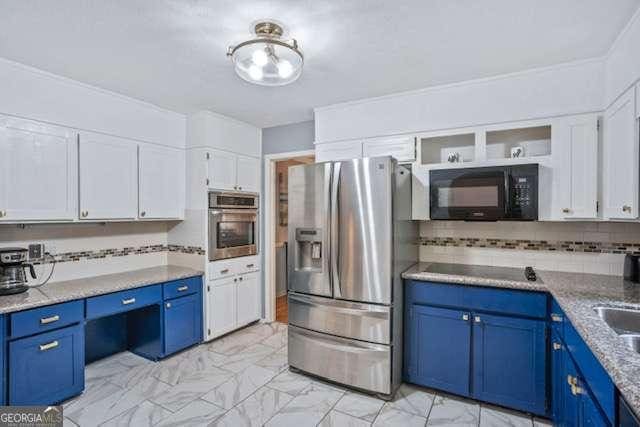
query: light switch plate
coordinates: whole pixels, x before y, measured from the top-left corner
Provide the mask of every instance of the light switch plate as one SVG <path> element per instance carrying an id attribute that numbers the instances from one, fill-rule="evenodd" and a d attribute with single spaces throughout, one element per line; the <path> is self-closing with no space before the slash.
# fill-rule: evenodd
<path id="1" fill-rule="evenodd" d="M 29 260 L 40 259 L 44 256 L 44 245 L 40 243 L 34 243 L 36 244 L 31 244 L 28 246 L 29 256 Z"/>

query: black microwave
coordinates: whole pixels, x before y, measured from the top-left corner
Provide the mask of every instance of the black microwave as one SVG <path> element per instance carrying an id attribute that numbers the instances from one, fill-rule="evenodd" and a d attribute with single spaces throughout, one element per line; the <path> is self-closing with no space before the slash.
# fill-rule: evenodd
<path id="1" fill-rule="evenodd" d="M 430 219 L 435 220 L 496 221 L 508 220 L 521 221 L 534 221 L 538 219 L 538 164 L 525 164 L 521 165 L 431 170 L 429 179 L 430 189 Z"/>

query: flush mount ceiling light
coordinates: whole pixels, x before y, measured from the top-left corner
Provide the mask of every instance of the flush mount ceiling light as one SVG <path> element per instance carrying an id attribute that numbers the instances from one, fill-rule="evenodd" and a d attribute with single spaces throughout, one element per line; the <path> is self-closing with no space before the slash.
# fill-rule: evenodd
<path id="1" fill-rule="evenodd" d="M 283 30 L 281 26 L 273 22 L 265 21 L 255 25 L 255 38 L 228 48 L 227 56 L 232 60 L 237 74 L 243 79 L 251 83 L 267 86 L 281 86 L 294 82 L 301 74 L 304 59 L 296 40 L 282 40 Z"/>

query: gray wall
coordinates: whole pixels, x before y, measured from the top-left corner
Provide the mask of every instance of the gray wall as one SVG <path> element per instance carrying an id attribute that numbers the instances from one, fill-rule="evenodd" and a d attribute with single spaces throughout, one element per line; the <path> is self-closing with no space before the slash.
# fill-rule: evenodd
<path id="1" fill-rule="evenodd" d="M 261 209 L 263 213 L 265 208 L 264 201 L 265 187 L 264 164 L 264 157 L 265 155 L 315 149 L 314 148 L 315 130 L 314 121 L 308 121 L 262 129 L 262 150 L 263 160 L 261 163 L 262 188 Z M 265 283 L 264 277 L 264 232 L 265 228 L 264 215 L 261 215 L 260 234 L 260 238 L 261 264 L 263 268 L 261 269 L 262 283 Z M 265 312 L 264 299 L 263 299 L 263 316 Z M 266 289 L 263 288 L 263 294 Z"/>
<path id="2" fill-rule="evenodd" d="M 315 136 L 314 121 L 309 121 L 262 129 L 262 151 L 263 155 L 295 151 L 310 150 L 314 149 L 314 143 Z"/>

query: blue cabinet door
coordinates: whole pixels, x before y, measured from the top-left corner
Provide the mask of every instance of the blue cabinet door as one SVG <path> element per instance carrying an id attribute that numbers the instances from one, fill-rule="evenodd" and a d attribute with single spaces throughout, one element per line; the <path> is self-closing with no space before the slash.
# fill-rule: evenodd
<path id="1" fill-rule="evenodd" d="M 604 415 L 599 408 L 590 392 L 588 390 L 582 389 L 580 396 L 580 404 L 579 417 L 580 421 L 579 425 L 582 427 L 598 427 L 611 426 L 608 420 Z"/>
<path id="2" fill-rule="evenodd" d="M 445 309 L 427 306 L 413 305 L 410 309 L 408 317 L 410 335 L 407 340 L 408 366 L 406 370 L 408 381 L 413 383 L 438 389 L 465 396 L 469 395 L 471 352 L 471 326 L 469 320 L 470 313 L 464 311 Z"/>
<path id="3" fill-rule="evenodd" d="M 560 336 L 557 330 L 552 329 L 551 348 L 551 416 L 554 421 L 554 425 L 561 427 L 569 427 L 564 418 L 564 392 L 567 385 L 566 376 L 563 359 L 566 349 Z"/>
<path id="4" fill-rule="evenodd" d="M 170 300 L 164 302 L 164 354 L 168 355 L 200 342 L 202 338 L 202 310 L 201 293 L 196 294 Z"/>
<path id="5" fill-rule="evenodd" d="M 80 324 L 62 329 L 16 340 L 9 343 L 9 405 L 48 405 L 57 403 L 80 393 L 84 388 L 84 339 L 83 328 Z"/>
<path id="6" fill-rule="evenodd" d="M 490 402 L 541 415 L 546 415 L 546 350 L 545 335 L 546 321 L 479 314 L 474 314 L 473 377 L 473 397 L 483 401 Z"/>

